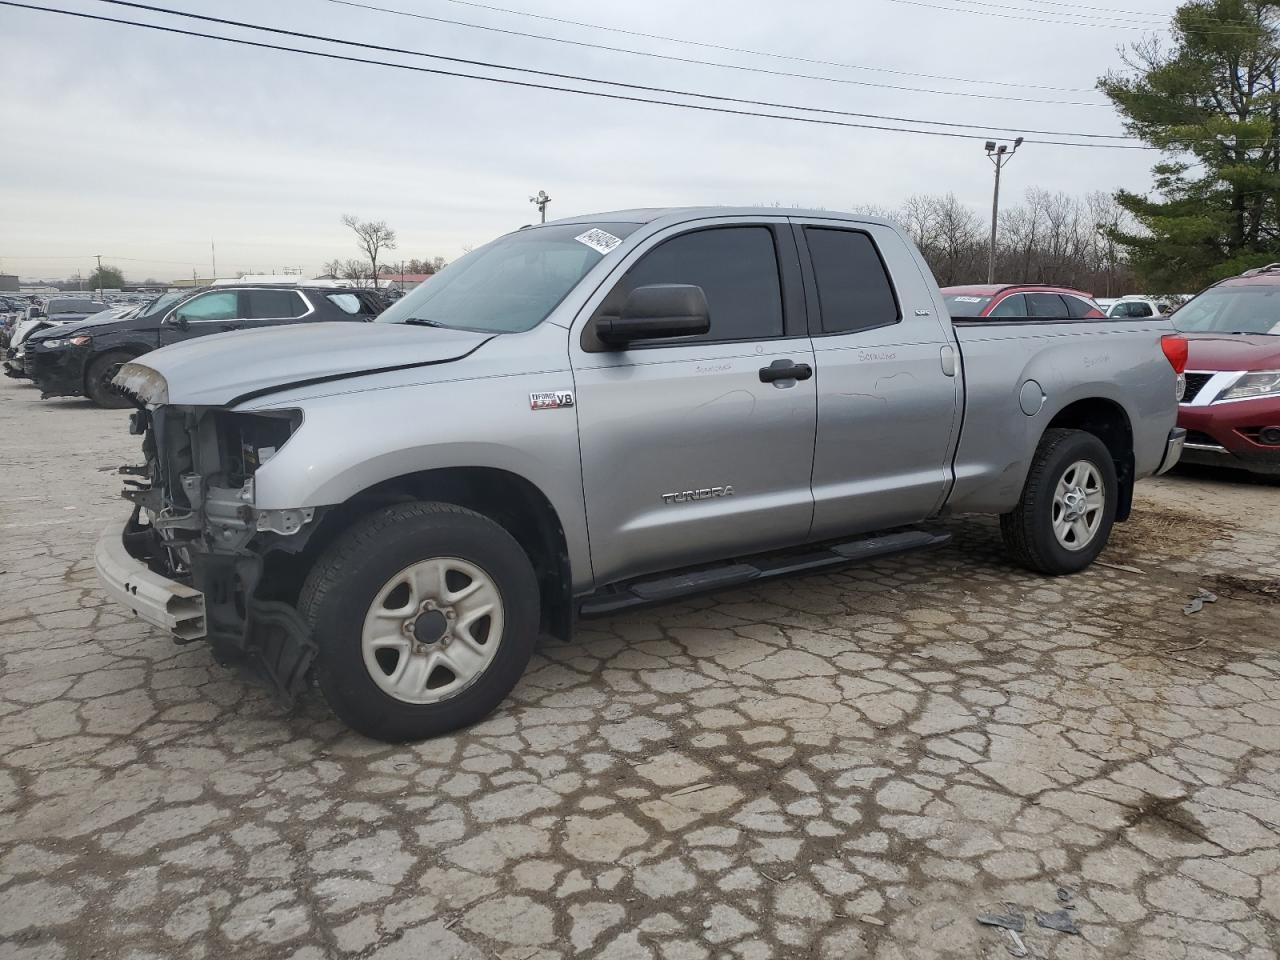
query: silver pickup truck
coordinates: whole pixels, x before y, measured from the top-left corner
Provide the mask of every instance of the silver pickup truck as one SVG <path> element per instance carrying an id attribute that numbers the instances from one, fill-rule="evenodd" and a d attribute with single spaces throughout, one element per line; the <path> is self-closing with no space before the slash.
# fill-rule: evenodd
<path id="1" fill-rule="evenodd" d="M 131 429 L 141 437 L 146 463 L 129 468 L 132 515 L 104 531 L 95 556 L 105 591 L 182 642 L 208 640 L 220 661 L 250 668 L 289 701 L 315 679 L 332 709 L 353 728 L 382 740 L 420 739 L 478 721 L 503 700 L 521 676 L 541 632 L 567 637 L 576 618 L 946 542 L 948 534 L 918 526 L 955 512 L 997 514 L 1014 560 L 1049 576 L 1082 570 L 1105 546 L 1113 522 L 1128 517 L 1135 480 L 1170 468 L 1182 449 L 1174 417 L 1186 346 L 1161 319 L 993 320 L 954 323 L 925 261 L 895 225 L 827 212 L 711 208 L 623 211 L 520 229 L 465 256 L 367 324 L 324 324 L 218 335 L 161 349 L 123 367 L 115 384 L 138 403 Z"/>

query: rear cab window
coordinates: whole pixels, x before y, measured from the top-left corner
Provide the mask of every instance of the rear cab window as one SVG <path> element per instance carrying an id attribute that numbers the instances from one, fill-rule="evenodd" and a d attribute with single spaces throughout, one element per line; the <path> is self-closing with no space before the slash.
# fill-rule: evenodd
<path id="1" fill-rule="evenodd" d="M 824 227 L 806 226 L 803 232 L 808 247 L 818 293 L 821 333 L 826 334 L 856 332 L 899 323 L 901 319 L 900 308 L 884 263 L 871 237 L 862 231 Z"/>

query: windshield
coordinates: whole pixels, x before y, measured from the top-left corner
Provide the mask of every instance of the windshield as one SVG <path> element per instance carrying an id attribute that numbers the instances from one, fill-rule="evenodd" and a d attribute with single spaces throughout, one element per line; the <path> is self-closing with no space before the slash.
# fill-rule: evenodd
<path id="1" fill-rule="evenodd" d="M 462 257 L 414 289 L 377 317 L 375 322 L 418 324 L 493 333 L 515 333 L 529 330 L 543 322 L 589 270 L 637 228 L 637 224 L 607 223 L 592 225 L 558 225 L 527 229 L 504 236 Z"/>
<path id="2" fill-rule="evenodd" d="M 993 298 L 988 296 L 944 295 L 944 300 L 951 317 L 978 318 Z"/>
<path id="3" fill-rule="evenodd" d="M 1280 335 L 1280 285 L 1257 285 L 1253 286 L 1227 286 L 1210 289 L 1188 303 L 1174 314 L 1172 320 L 1175 327 L 1182 332 L 1200 332 Z"/>
<path id="4" fill-rule="evenodd" d="M 171 307 L 185 297 L 190 295 L 191 291 L 177 291 L 164 294 L 152 300 L 144 307 L 140 309 L 140 316 L 145 318 L 165 313 Z"/>

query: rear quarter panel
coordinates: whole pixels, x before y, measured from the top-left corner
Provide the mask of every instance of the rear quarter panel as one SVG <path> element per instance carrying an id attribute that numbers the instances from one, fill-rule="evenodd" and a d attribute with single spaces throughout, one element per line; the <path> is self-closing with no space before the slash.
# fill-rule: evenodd
<path id="1" fill-rule="evenodd" d="M 1124 411 L 1132 432 L 1136 477 L 1149 476 L 1158 468 L 1177 415 L 1176 376 L 1160 347 L 1160 336 L 1174 332 L 1167 320 L 1088 320 L 1071 322 L 957 323 L 955 327 L 962 356 L 966 391 L 966 408 L 955 460 L 955 484 L 946 512 L 1005 513 L 1018 502 L 1037 444 L 1056 416 L 1074 402 L 1095 398 L 1111 401 Z M 1019 395 L 1030 381 L 1039 384 L 1045 401 L 1033 415 L 1024 414 Z"/>

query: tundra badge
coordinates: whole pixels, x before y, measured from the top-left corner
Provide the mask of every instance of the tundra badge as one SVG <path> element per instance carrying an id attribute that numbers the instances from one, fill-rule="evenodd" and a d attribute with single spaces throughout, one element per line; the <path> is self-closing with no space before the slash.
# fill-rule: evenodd
<path id="1" fill-rule="evenodd" d="M 530 393 L 530 406 L 533 411 L 573 407 L 575 405 L 573 391 L 555 391 L 551 392 L 536 392 Z"/>
<path id="2" fill-rule="evenodd" d="M 668 493 L 662 495 L 662 500 L 668 504 L 691 502 L 731 496 L 735 493 L 732 484 L 714 487 Z"/>

